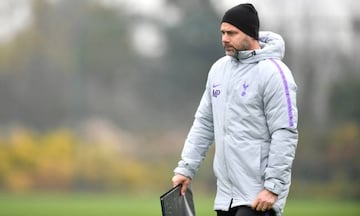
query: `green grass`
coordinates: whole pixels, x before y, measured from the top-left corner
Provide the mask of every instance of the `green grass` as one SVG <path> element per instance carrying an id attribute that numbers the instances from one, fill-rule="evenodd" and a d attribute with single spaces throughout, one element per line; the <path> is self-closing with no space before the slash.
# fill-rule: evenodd
<path id="1" fill-rule="evenodd" d="M 102 215 L 111 216 L 161 216 L 159 196 L 155 195 L 139 196 L 137 197 L 121 195 L 85 194 L 36 194 L 26 195 L 0 194 L 0 216 L 26 216 L 30 215 L 39 216 L 98 216 Z M 327 216 L 337 216 L 341 215 L 352 216 L 360 216 L 360 206 L 358 201 L 332 201 L 306 200 L 289 200 L 285 212 L 284 216 L 302 216 L 306 215 Z M 213 198 L 195 197 L 195 205 L 198 216 L 210 216 L 215 214 L 212 208 Z"/>
<path id="2" fill-rule="evenodd" d="M 336 200 L 338 201 L 332 200 L 289 200 L 285 209 L 284 216 L 302 216 L 306 215 L 327 216 L 360 216 L 360 201 L 342 201 Z"/>

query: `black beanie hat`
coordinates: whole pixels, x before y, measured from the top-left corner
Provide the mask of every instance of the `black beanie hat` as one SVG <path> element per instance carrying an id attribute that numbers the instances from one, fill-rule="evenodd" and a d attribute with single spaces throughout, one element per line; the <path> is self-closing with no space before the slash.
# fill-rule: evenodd
<path id="1" fill-rule="evenodd" d="M 246 34 L 252 37 L 257 40 L 258 40 L 259 28 L 259 20 L 257 12 L 253 5 L 249 3 L 244 3 L 246 4 L 240 4 L 228 10 L 224 15 L 221 22 L 225 22 L 235 26 Z"/>

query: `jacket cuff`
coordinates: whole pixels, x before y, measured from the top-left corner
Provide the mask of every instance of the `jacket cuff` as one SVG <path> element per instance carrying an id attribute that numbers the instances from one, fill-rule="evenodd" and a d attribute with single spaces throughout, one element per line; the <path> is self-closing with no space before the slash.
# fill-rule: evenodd
<path id="1" fill-rule="evenodd" d="M 275 183 L 272 181 L 266 181 L 264 185 L 265 189 L 266 189 L 277 195 L 279 195 L 281 192 L 283 188 L 283 185 L 279 183 Z"/>
<path id="2" fill-rule="evenodd" d="M 178 165 L 179 166 L 175 168 L 174 171 L 175 174 L 178 174 L 191 178 L 192 180 L 195 174 L 195 170 L 192 168 L 191 168 L 190 164 L 184 161 L 180 161 Z"/>

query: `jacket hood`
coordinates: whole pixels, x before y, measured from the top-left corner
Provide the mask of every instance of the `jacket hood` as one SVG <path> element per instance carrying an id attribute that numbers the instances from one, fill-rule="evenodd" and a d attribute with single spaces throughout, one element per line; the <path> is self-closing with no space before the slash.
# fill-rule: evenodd
<path id="1" fill-rule="evenodd" d="M 237 58 L 240 62 L 245 63 L 255 63 L 260 61 L 263 60 L 271 58 L 276 59 L 281 59 L 284 57 L 285 51 L 285 44 L 283 38 L 278 34 L 268 31 L 260 31 L 259 34 L 259 41 L 261 49 L 255 50 L 240 51 L 238 54 Z"/>

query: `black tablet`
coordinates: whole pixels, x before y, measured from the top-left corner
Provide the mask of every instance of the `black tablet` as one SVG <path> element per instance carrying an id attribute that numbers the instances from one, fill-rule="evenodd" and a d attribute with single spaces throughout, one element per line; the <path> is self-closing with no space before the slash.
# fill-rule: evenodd
<path id="1" fill-rule="evenodd" d="M 168 191 L 162 195 L 160 197 L 161 206 L 162 210 L 162 216 L 195 216 L 195 211 L 192 192 L 190 188 L 188 188 L 184 196 L 181 195 L 181 189 L 182 185 L 179 185 L 173 188 L 172 188 Z"/>

